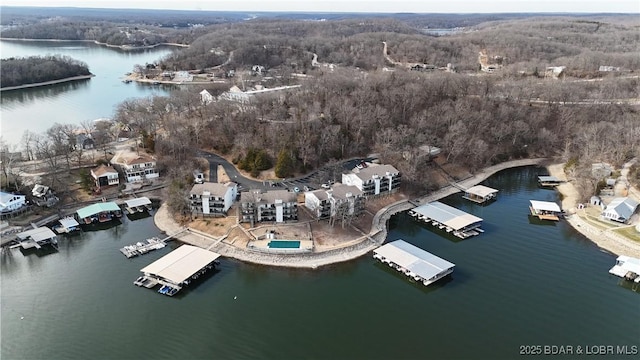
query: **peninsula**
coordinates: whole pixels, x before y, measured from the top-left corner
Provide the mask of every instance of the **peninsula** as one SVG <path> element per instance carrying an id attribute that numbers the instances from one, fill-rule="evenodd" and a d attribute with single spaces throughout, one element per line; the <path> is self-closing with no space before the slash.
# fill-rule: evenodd
<path id="1" fill-rule="evenodd" d="M 94 76 L 89 70 L 88 66 L 82 62 L 69 57 L 51 56 L 36 56 L 32 57 L 2 59 L 1 62 L 2 71 L 0 75 L 0 91 L 11 90 L 49 85 L 58 83 L 88 79 Z"/>

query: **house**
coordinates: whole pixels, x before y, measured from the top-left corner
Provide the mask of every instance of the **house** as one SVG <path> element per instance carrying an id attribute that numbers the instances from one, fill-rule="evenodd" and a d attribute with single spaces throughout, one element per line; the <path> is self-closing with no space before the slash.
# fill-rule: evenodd
<path id="1" fill-rule="evenodd" d="M 557 79 L 561 77 L 564 74 L 565 66 L 552 66 L 546 68 L 544 77 L 546 78 L 550 78 Z"/>
<path id="2" fill-rule="evenodd" d="M 13 194 L 0 191 L 0 212 L 9 212 L 20 209 L 26 205 L 26 199 L 25 195 L 17 194 Z"/>
<path id="3" fill-rule="evenodd" d="M 371 163 L 366 167 L 353 169 L 352 173 L 342 174 L 342 184 L 355 186 L 362 191 L 364 196 L 372 196 L 392 193 L 399 189 L 401 180 L 401 175 L 397 169 L 390 165 L 380 165 Z"/>
<path id="4" fill-rule="evenodd" d="M 252 75 L 262 75 L 267 72 L 266 71 L 265 67 L 261 65 L 253 65 L 251 69 L 252 73 Z"/>
<path id="5" fill-rule="evenodd" d="M 362 191 L 355 186 L 336 183 L 329 189 L 322 189 L 305 192 L 305 207 L 311 211 L 316 218 L 322 219 L 334 216 L 356 216 L 362 213 L 364 209 L 365 199 Z"/>
<path id="6" fill-rule="evenodd" d="M 95 146 L 95 142 L 91 137 L 90 135 L 84 134 L 78 134 L 76 137 L 76 141 L 75 148 L 79 150 L 82 149 L 82 150 L 93 149 Z"/>
<path id="7" fill-rule="evenodd" d="M 44 206 L 48 207 L 52 206 L 60 200 L 57 197 L 49 187 L 40 184 L 36 184 L 32 190 L 32 195 L 34 203 L 39 206 Z"/>
<path id="8" fill-rule="evenodd" d="M 298 219 L 297 208 L 297 197 L 295 193 L 284 190 L 275 190 L 263 192 L 259 190 L 253 190 L 253 191 L 241 193 L 241 221 L 254 223 L 256 222 L 271 221 L 279 223 Z"/>
<path id="9" fill-rule="evenodd" d="M 609 203 L 601 214 L 601 217 L 614 221 L 623 223 L 627 223 L 638 207 L 639 203 L 636 201 L 628 197 L 621 197 L 614 199 Z"/>
<path id="10" fill-rule="evenodd" d="M 189 200 L 192 213 L 206 215 L 225 215 L 235 200 L 237 195 L 237 184 L 232 182 L 224 183 L 226 184 L 207 182 L 200 184 L 196 184 L 191 188 Z"/>
<path id="11" fill-rule="evenodd" d="M 113 157 L 111 161 L 113 164 L 119 166 L 125 176 L 126 182 L 140 182 L 159 177 L 159 174 L 156 168 L 157 164 L 155 159 L 148 155 L 144 154 L 128 156 L 121 153 Z"/>
<path id="12" fill-rule="evenodd" d="M 201 101 L 205 106 L 213 101 L 213 97 L 206 89 L 204 90 L 203 90 L 199 93 L 201 98 Z"/>
<path id="13" fill-rule="evenodd" d="M 101 187 L 106 186 L 119 185 L 119 175 L 117 171 L 111 166 L 104 165 L 100 165 L 100 166 L 96 168 L 91 170 L 91 175 L 94 179 L 96 187 L 100 188 Z"/>

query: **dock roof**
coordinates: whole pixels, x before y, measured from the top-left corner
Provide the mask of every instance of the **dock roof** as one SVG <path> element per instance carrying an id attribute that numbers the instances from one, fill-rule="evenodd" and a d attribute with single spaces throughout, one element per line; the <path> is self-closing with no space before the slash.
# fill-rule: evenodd
<path id="1" fill-rule="evenodd" d="M 534 200 L 530 200 L 531 206 L 536 210 L 548 211 L 557 212 L 561 212 L 560 208 L 556 203 L 552 202 L 540 201 Z"/>
<path id="2" fill-rule="evenodd" d="M 453 229 L 456 230 L 462 229 L 470 225 L 477 223 L 482 222 L 482 218 L 477 217 L 455 208 L 437 201 L 435 201 L 415 208 L 414 207 L 413 211 L 426 217 L 432 219 Z"/>
<path id="3" fill-rule="evenodd" d="M 151 204 L 151 200 L 146 197 L 138 197 L 140 198 L 136 198 L 129 200 L 125 201 L 125 203 L 127 207 L 137 207 Z"/>
<path id="4" fill-rule="evenodd" d="M 402 267 L 409 270 L 425 279 L 429 279 L 446 270 L 453 268 L 455 264 L 441 258 L 402 240 L 398 240 L 386 244 L 373 251 Z"/>
<path id="5" fill-rule="evenodd" d="M 623 255 L 621 255 L 616 259 L 618 263 L 619 262 L 623 263 L 620 267 L 628 271 L 631 271 L 639 275 L 640 275 L 640 259 L 627 256 Z"/>
<path id="6" fill-rule="evenodd" d="M 498 191 L 500 190 L 495 189 L 482 185 L 476 185 L 466 190 L 465 192 L 471 194 L 478 196 L 483 197 L 483 198 L 491 194 L 500 192 Z"/>
<path id="7" fill-rule="evenodd" d="M 188 245 L 182 245 L 182 246 L 147 266 L 141 269 L 141 272 L 157 276 L 168 280 L 176 284 L 180 284 L 189 278 L 197 272 L 218 258 L 221 255 L 198 247 Z"/>
<path id="8" fill-rule="evenodd" d="M 115 211 L 121 210 L 115 202 L 104 202 L 102 203 L 97 203 L 77 210 L 78 217 L 81 219 L 89 217 L 93 215 L 98 214 L 102 212 Z"/>
<path id="9" fill-rule="evenodd" d="M 561 182 L 561 180 L 554 176 L 538 176 L 538 181 L 541 182 Z"/>
<path id="10" fill-rule="evenodd" d="M 18 239 L 23 240 L 31 239 L 36 242 L 54 238 L 56 235 L 52 230 L 46 227 L 41 227 L 29 230 L 19 233 L 16 235 Z"/>
<path id="11" fill-rule="evenodd" d="M 61 219 L 60 218 L 59 222 L 63 227 L 67 228 L 71 228 L 77 226 L 79 226 L 79 224 L 74 218 L 70 217 L 66 217 Z"/>

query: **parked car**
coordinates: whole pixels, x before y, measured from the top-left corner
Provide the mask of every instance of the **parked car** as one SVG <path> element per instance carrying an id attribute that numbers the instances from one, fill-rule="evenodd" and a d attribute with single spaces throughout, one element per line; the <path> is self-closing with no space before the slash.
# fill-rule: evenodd
<path id="1" fill-rule="evenodd" d="M 298 187 L 294 187 L 293 191 L 294 189 L 294 193 L 295 191 L 296 193 L 300 192 L 300 189 Z"/>
<path id="2" fill-rule="evenodd" d="M 326 183 L 324 183 L 320 186 L 324 189 L 330 189 L 331 187 L 332 186 Z"/>
<path id="3" fill-rule="evenodd" d="M 304 191 L 310 191 L 310 188 L 307 186 L 305 186 L 303 187 Z"/>

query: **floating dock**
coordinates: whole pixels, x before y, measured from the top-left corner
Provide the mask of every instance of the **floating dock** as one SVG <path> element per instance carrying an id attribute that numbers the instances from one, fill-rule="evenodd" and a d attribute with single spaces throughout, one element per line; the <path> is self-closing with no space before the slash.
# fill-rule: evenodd
<path id="1" fill-rule="evenodd" d="M 72 217 L 66 217 L 59 220 L 59 225 L 53 227 L 53 230 L 59 234 L 68 233 L 72 233 L 72 232 L 81 230 L 79 226 L 79 223 Z"/>
<path id="2" fill-rule="evenodd" d="M 562 181 L 556 177 L 552 176 L 538 176 L 538 182 L 539 186 L 544 187 L 555 187 L 559 185 Z"/>
<path id="3" fill-rule="evenodd" d="M 167 245 L 164 241 L 157 237 L 153 237 L 138 243 L 131 245 L 127 245 L 120 249 L 120 252 L 128 258 L 136 257 L 136 256 L 145 254 L 153 250 L 164 248 Z"/>
<path id="4" fill-rule="evenodd" d="M 384 245 L 375 250 L 373 257 L 378 260 L 401 272 L 426 286 L 429 285 L 453 272 L 455 264 L 447 261 L 402 240 L 397 240 Z"/>
<path id="5" fill-rule="evenodd" d="M 462 239 L 477 235 L 484 232 L 480 227 L 482 223 L 482 219 L 437 201 L 432 202 L 415 208 L 409 212 L 410 215 L 419 220 L 432 225 L 452 234 Z"/>
<path id="6" fill-rule="evenodd" d="M 488 187 L 481 185 L 476 185 L 466 190 L 462 198 L 481 204 L 483 204 L 497 199 L 497 194 L 499 190 Z"/>
<path id="7" fill-rule="evenodd" d="M 114 202 L 103 202 L 101 203 L 97 203 L 80 209 L 76 211 L 76 215 L 79 221 L 85 224 L 89 224 L 99 222 L 104 222 L 111 221 L 115 217 L 122 217 L 122 212 L 118 205 Z"/>
<path id="8" fill-rule="evenodd" d="M 627 256 L 621 255 L 616 259 L 616 263 L 609 271 L 609 273 L 625 279 L 636 283 L 640 283 L 640 259 L 635 258 Z"/>
<path id="9" fill-rule="evenodd" d="M 41 249 L 42 246 L 48 244 L 57 249 L 57 243 L 56 234 L 50 229 L 46 227 L 38 227 L 19 233 L 16 236 L 19 242 L 19 245 L 24 249 L 28 249 L 32 248 Z"/>
<path id="10" fill-rule="evenodd" d="M 128 214 L 133 214 L 138 212 L 151 211 L 152 207 L 151 206 L 152 202 L 146 196 L 137 198 L 125 201 L 125 209 Z"/>
<path id="11" fill-rule="evenodd" d="M 140 276 L 133 284 L 143 287 L 152 288 L 158 285 L 162 285 L 158 292 L 165 295 L 173 296 L 192 281 L 214 267 L 217 260 L 221 255 L 198 247 L 188 245 L 183 245 L 142 269 L 143 276 Z"/>
<path id="12" fill-rule="evenodd" d="M 562 210 L 560 208 L 556 203 L 552 202 L 540 201 L 534 200 L 530 200 L 530 205 L 529 207 L 531 215 L 537 217 L 542 220 L 559 221 L 560 217 L 563 216 Z"/>

